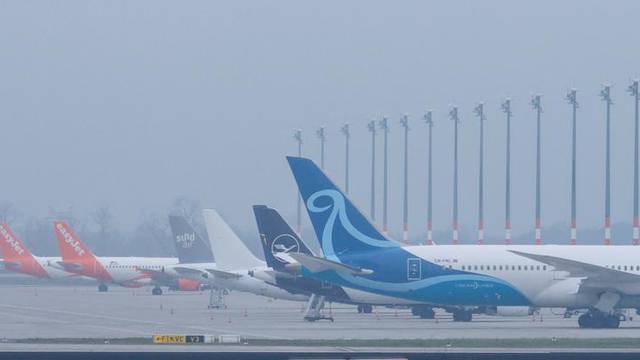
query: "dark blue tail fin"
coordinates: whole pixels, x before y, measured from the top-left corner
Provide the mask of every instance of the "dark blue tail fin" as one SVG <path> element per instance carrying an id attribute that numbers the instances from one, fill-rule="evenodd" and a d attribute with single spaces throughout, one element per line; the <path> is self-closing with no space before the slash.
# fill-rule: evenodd
<path id="1" fill-rule="evenodd" d="M 206 243 L 187 221 L 183 216 L 179 216 L 169 215 L 169 221 L 178 257 L 180 263 L 210 263 L 214 262 L 212 251 Z"/>
<path id="2" fill-rule="evenodd" d="M 343 254 L 363 252 L 381 248 L 399 247 L 399 244 L 388 239 L 376 229 L 362 213 L 351 202 L 343 193 L 323 172 L 314 162 L 306 158 L 294 157 L 286 157 L 297 183 L 298 187 L 320 243 L 322 250 L 327 258 L 336 258 Z"/>
<path id="3" fill-rule="evenodd" d="M 285 266 L 287 262 L 274 256 L 276 253 L 301 253 L 313 255 L 311 251 L 276 210 L 263 205 L 254 205 L 253 208 L 267 265 L 275 270 L 281 271 L 285 271 Z"/>

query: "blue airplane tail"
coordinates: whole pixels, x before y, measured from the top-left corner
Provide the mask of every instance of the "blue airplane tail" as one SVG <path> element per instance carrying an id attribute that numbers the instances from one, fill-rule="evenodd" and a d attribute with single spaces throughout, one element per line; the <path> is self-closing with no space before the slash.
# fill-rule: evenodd
<path id="1" fill-rule="evenodd" d="M 294 157 L 287 157 L 290 166 L 298 186 L 301 195 L 324 254 L 328 258 L 338 259 L 342 255 L 355 254 L 383 248 L 395 248 L 400 246 L 398 243 L 387 238 L 381 233 L 324 173 L 314 162 L 306 158 Z"/>
<path id="2" fill-rule="evenodd" d="M 254 205 L 253 208 L 266 262 L 268 266 L 278 271 L 285 271 L 286 261 L 276 257 L 277 253 L 300 253 L 313 255 L 313 253 L 275 209 L 262 205 Z"/>

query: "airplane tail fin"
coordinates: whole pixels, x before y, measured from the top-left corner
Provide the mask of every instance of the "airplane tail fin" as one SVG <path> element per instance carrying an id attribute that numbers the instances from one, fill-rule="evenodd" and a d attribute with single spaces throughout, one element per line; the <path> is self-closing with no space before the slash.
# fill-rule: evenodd
<path id="1" fill-rule="evenodd" d="M 265 265 L 263 261 L 255 257 L 242 241 L 216 211 L 211 209 L 204 209 L 203 213 L 212 251 L 216 254 L 216 267 L 221 270 L 240 270 L 261 267 Z"/>
<path id="2" fill-rule="evenodd" d="M 23 244 L 13 232 L 9 225 L 5 223 L 0 223 L 0 249 L 2 252 L 4 258 L 2 261 L 6 269 L 24 273 L 39 277 L 49 277 L 46 272 L 26 246 Z"/>
<path id="3" fill-rule="evenodd" d="M 284 254 L 301 253 L 309 255 L 314 255 L 313 253 L 275 209 L 262 205 L 254 205 L 253 208 L 267 265 L 275 270 L 284 271 L 288 262 L 284 259 L 278 256 L 278 254 Z"/>
<path id="4" fill-rule="evenodd" d="M 19 260 L 33 257 L 33 256 L 26 246 L 18 239 L 11 229 L 8 224 L 4 223 L 0 223 L 0 248 L 4 257 L 4 260 L 9 261 Z"/>
<path id="5" fill-rule="evenodd" d="M 301 195 L 319 241 L 323 252 L 326 257 L 335 259 L 338 255 L 368 251 L 381 248 L 398 248 L 400 244 L 385 237 L 323 172 L 314 162 L 308 159 L 299 157 L 287 157 L 288 162 L 297 183 Z"/>
<path id="6" fill-rule="evenodd" d="M 54 228 L 59 249 L 62 259 L 61 264 L 66 271 L 91 277 L 104 281 L 112 281 L 111 275 L 101 263 L 95 255 L 89 248 L 73 231 L 65 221 L 54 221 Z"/>
<path id="7" fill-rule="evenodd" d="M 187 221 L 183 216 L 179 216 L 169 215 L 169 221 L 179 262 L 183 264 L 190 263 L 211 263 L 215 261 L 211 250 L 203 239 Z"/>
<path id="8" fill-rule="evenodd" d="M 63 262 L 80 262 L 95 258 L 95 256 L 85 243 L 80 240 L 80 239 L 73 231 L 65 221 L 54 221 L 54 228 L 59 249 Z"/>

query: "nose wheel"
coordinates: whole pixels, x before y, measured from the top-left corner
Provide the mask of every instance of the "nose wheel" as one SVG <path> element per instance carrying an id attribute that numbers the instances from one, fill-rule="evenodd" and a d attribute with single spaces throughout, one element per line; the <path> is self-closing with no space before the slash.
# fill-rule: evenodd
<path id="1" fill-rule="evenodd" d="M 104 283 L 100 283 L 98 286 L 98 291 L 101 292 L 107 292 L 108 290 L 108 286 L 105 284 Z"/>
<path id="2" fill-rule="evenodd" d="M 152 295 L 156 295 L 158 296 L 163 294 L 163 290 L 159 287 L 158 288 L 157 286 L 152 289 Z"/>

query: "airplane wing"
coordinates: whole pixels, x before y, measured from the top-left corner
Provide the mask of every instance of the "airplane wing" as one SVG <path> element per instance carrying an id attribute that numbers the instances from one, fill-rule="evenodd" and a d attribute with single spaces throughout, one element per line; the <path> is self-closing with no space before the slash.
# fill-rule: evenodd
<path id="1" fill-rule="evenodd" d="M 617 283 L 640 282 L 640 276 L 633 274 L 621 271 L 600 266 L 569 259 L 547 255 L 532 254 L 513 250 L 508 251 L 527 258 L 553 266 L 558 271 L 564 271 L 568 272 L 570 277 L 578 277 L 585 278 L 584 282 L 611 283 Z"/>
<path id="2" fill-rule="evenodd" d="M 289 255 L 312 272 L 316 273 L 319 272 L 331 270 L 339 272 L 345 272 L 354 275 L 369 275 L 373 273 L 373 271 L 369 269 L 363 269 L 350 266 L 323 258 L 313 256 L 300 253 L 291 253 Z"/>

